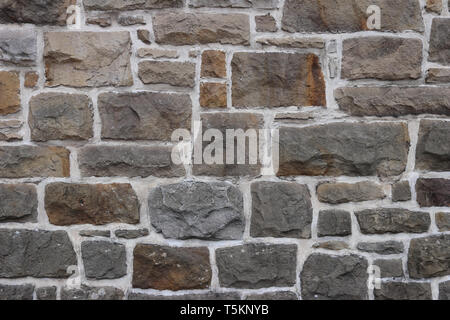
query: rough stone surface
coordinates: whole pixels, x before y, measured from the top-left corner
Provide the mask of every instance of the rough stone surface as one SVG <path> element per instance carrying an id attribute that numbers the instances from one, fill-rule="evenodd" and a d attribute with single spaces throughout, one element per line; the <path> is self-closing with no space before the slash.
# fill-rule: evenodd
<path id="1" fill-rule="evenodd" d="M 416 169 L 422 170 L 439 171 L 450 171 L 450 144 L 447 142 L 450 141 L 450 121 L 422 120 L 420 124 L 419 137 L 416 149 Z"/>
<path id="2" fill-rule="evenodd" d="M 216 50 L 205 50 L 202 54 L 201 76 L 204 77 L 220 78 L 224 78 L 227 76 L 226 67 L 226 53 L 222 51 Z"/>
<path id="3" fill-rule="evenodd" d="M 422 233 L 428 231 L 430 224 L 430 217 L 428 213 L 424 212 L 411 211 L 406 209 L 396 208 L 381 208 L 377 209 L 369 209 L 355 212 L 362 234 L 406 233 Z"/>
<path id="4" fill-rule="evenodd" d="M 38 204 L 36 187 L 34 185 L 20 184 L 0 184 L 0 222 L 37 222 L 37 208 Z"/>
<path id="5" fill-rule="evenodd" d="M 183 6 L 183 0 L 84 0 L 83 3 L 85 8 L 88 10 L 110 11 L 117 10 L 136 10 L 155 9 L 174 8 L 178 8 Z"/>
<path id="6" fill-rule="evenodd" d="M 441 83 L 449 83 L 450 81 L 450 69 L 438 68 L 430 68 L 427 73 L 426 82 L 430 84 Z"/>
<path id="7" fill-rule="evenodd" d="M 70 32 L 47 32 L 44 36 L 45 45 L 44 54 L 44 58 L 46 74 L 46 86 L 53 87 L 59 86 L 78 87 L 123 86 L 131 86 L 133 82 L 131 71 L 130 58 L 131 39 L 129 33 L 124 31 L 116 32 L 80 32 L 72 31 Z"/>
<path id="8" fill-rule="evenodd" d="M 381 285 L 381 289 L 374 289 L 374 295 L 376 300 L 431 300 L 432 298 L 431 287 L 429 283 L 416 283 L 394 282 L 383 282 Z"/>
<path id="9" fill-rule="evenodd" d="M 0 65 L 27 66 L 33 66 L 36 64 L 37 54 L 37 33 L 32 29 L 17 29 L 7 30 L 5 29 L 0 32 Z"/>
<path id="10" fill-rule="evenodd" d="M 149 235 L 149 230 L 145 228 L 144 229 L 130 230 L 121 229 L 115 231 L 115 236 L 119 238 L 128 239 L 134 239 L 147 236 Z"/>
<path id="11" fill-rule="evenodd" d="M 0 115 L 6 115 L 16 113 L 21 110 L 20 89 L 20 85 L 19 74 L 15 72 L 0 71 L 0 97 L 1 95 L 0 104 Z"/>
<path id="12" fill-rule="evenodd" d="M 325 46 L 325 40 L 318 38 L 306 38 L 286 37 L 278 38 L 263 37 L 255 39 L 257 43 L 266 46 L 272 46 L 286 48 L 295 48 L 304 49 L 308 48 L 313 49 L 323 49 Z"/>
<path id="13" fill-rule="evenodd" d="M 350 248 L 349 247 L 348 243 L 347 243 L 343 241 L 326 241 L 322 242 L 314 243 L 312 246 L 313 248 L 318 249 L 318 248 L 323 249 L 337 251 L 338 251 Z"/>
<path id="14" fill-rule="evenodd" d="M 220 248 L 216 250 L 216 258 L 219 275 L 219 279 L 220 285 L 224 287 L 243 288 L 249 288 L 254 289 L 266 287 L 289 287 L 295 284 L 297 245 L 276 245 L 254 244 L 245 245 L 226 248 Z"/>
<path id="15" fill-rule="evenodd" d="M 30 126 L 32 140 L 37 141 L 62 140 L 86 140 L 93 137 L 93 110 L 91 101 L 88 96 L 75 94 L 53 93 L 44 93 L 33 97 L 29 103 L 29 113 L 28 122 Z"/>
<path id="16" fill-rule="evenodd" d="M 86 19 L 86 24 L 95 25 L 97 25 L 104 28 L 108 27 L 112 25 L 112 20 L 110 16 L 106 15 L 98 15 L 94 16 L 88 17 Z"/>
<path id="17" fill-rule="evenodd" d="M 85 273 L 88 279 L 116 279 L 125 276 L 127 272 L 126 253 L 125 245 L 106 241 L 86 241 L 81 244 L 81 250 Z"/>
<path id="18" fill-rule="evenodd" d="M 411 194 L 411 190 L 410 185 L 408 181 L 402 181 L 396 183 L 392 185 L 392 201 L 396 202 L 401 201 L 407 201 L 411 200 L 412 195 Z"/>
<path id="19" fill-rule="evenodd" d="M 421 8 L 418 0 L 342 0 L 338 2 L 334 0 L 286 0 L 284 7 L 284 14 L 282 20 L 282 29 L 289 32 L 307 32 L 330 33 L 339 33 L 365 31 L 369 30 L 367 23 L 368 16 L 366 12 L 370 5 L 377 5 L 381 10 L 381 31 L 402 31 L 411 30 L 419 32 L 423 31 L 424 27 L 421 15 Z"/>
<path id="20" fill-rule="evenodd" d="M 205 247 L 187 247 L 183 248 L 179 247 L 172 247 L 153 245 L 138 244 L 134 250 L 133 278 L 132 283 L 134 288 L 178 291 L 179 290 L 205 289 L 210 286 L 211 278 L 211 269 L 208 249 Z"/>
<path id="21" fill-rule="evenodd" d="M 403 267 L 402 264 L 402 260 L 400 259 L 394 259 L 390 260 L 386 259 L 379 259 L 374 261 L 374 265 L 379 267 L 380 269 L 381 275 L 380 273 L 381 278 L 399 278 L 404 277 Z"/>
<path id="22" fill-rule="evenodd" d="M 98 98 L 98 106 L 100 115 L 102 122 L 102 139 L 127 140 L 155 140 L 170 141 L 173 131 L 179 128 L 183 128 L 189 130 L 191 126 L 192 105 L 190 97 L 186 94 L 177 94 L 146 92 L 140 92 L 136 93 L 107 93 L 101 94 Z"/>
<path id="23" fill-rule="evenodd" d="M 386 241 L 384 242 L 361 242 L 357 244 L 357 249 L 361 251 L 368 252 L 370 252 L 382 255 L 399 254 L 404 252 L 404 246 L 402 242 L 394 241 Z"/>
<path id="24" fill-rule="evenodd" d="M 36 289 L 36 296 L 37 300 L 56 300 L 57 296 L 57 287 L 55 286 L 51 286 L 49 287 L 41 287 Z"/>
<path id="25" fill-rule="evenodd" d="M 450 300 L 450 281 L 446 281 L 439 284 L 439 300 Z"/>
<path id="26" fill-rule="evenodd" d="M 265 15 L 260 15 L 255 17 L 256 29 L 257 32 L 275 32 L 279 29 L 277 29 L 276 21 L 273 16 L 269 14 Z"/>
<path id="27" fill-rule="evenodd" d="M 61 290 L 61 300 L 121 300 L 125 297 L 123 291 L 117 288 L 111 287 L 91 287 L 83 285 L 79 288 L 73 288 L 63 287 Z"/>
<path id="28" fill-rule="evenodd" d="M 174 50 L 167 50 L 152 48 L 139 48 L 137 52 L 137 56 L 141 58 L 150 57 L 156 59 L 164 58 L 165 59 L 174 59 L 179 57 L 179 55 L 178 51 Z"/>
<path id="29" fill-rule="evenodd" d="M 134 224 L 139 223 L 140 216 L 138 199 L 130 184 L 98 184 L 94 185 L 70 183 L 51 183 L 46 186 L 45 203 L 45 207 L 50 223 L 61 226 L 81 224 L 87 224 L 102 225 L 115 222 L 118 223 L 127 223 Z"/>
<path id="30" fill-rule="evenodd" d="M 69 237 L 65 231 L 38 231 L 19 229 L 0 229 L 0 256 L 3 256 L 0 260 L 0 278 L 7 278 L 31 277 L 40 278 L 66 278 L 70 276 L 67 270 L 69 266 L 77 265 L 76 255 Z"/>
<path id="31" fill-rule="evenodd" d="M 68 177 L 70 173 L 69 154 L 71 153 L 66 149 L 62 147 L 42 147 L 24 145 L 20 146 L 0 146 L 0 177 L 5 178 L 45 177 Z"/>
<path id="32" fill-rule="evenodd" d="M 427 0 L 426 3 L 425 9 L 429 12 L 439 14 L 442 12 L 443 8 L 443 4 L 442 0 Z"/>
<path id="33" fill-rule="evenodd" d="M 21 121 L 17 120 L 7 120 L 3 121 L 0 121 L 0 141 L 9 141 L 22 140 L 23 136 L 22 130 L 23 124 Z"/>
<path id="34" fill-rule="evenodd" d="M 318 56 L 311 54 L 267 53 L 239 52 L 234 54 L 231 64 L 232 70 L 232 96 L 233 106 L 238 107 L 276 107 L 299 106 L 326 106 L 325 91 L 325 84 L 323 75 Z"/>
<path id="35" fill-rule="evenodd" d="M 341 77 L 349 80 L 364 79 L 395 80 L 413 79 L 417 79 L 421 76 L 422 54 L 422 41 L 418 39 L 411 39 L 394 37 L 374 36 L 370 37 L 352 38 L 343 40 L 343 56 Z"/>
<path id="36" fill-rule="evenodd" d="M 251 185 L 252 205 L 252 211 L 250 233 L 251 237 L 276 237 L 311 238 L 311 231 L 312 217 L 313 213 L 310 194 L 307 186 L 294 183 L 284 182 L 256 182 Z"/>
<path id="37" fill-rule="evenodd" d="M 79 233 L 80 236 L 85 237 L 105 237 L 109 238 L 111 235 L 111 231 L 107 230 L 81 230 Z"/>
<path id="38" fill-rule="evenodd" d="M 202 83 L 200 87 L 200 106 L 204 108 L 227 108 L 227 85 L 222 83 L 211 83 Z"/>
<path id="39" fill-rule="evenodd" d="M 279 0 L 190 0 L 190 6 L 195 7 L 209 7 L 230 8 L 246 8 L 269 9 L 274 9 L 278 7 Z"/>
<path id="40" fill-rule="evenodd" d="M 368 274 L 367 272 L 368 264 L 365 258 L 356 255 L 336 256 L 321 254 L 312 254 L 307 259 L 303 267 L 300 277 L 302 289 L 302 299 L 307 300 L 353 300 L 368 299 L 367 284 Z"/>
<path id="41" fill-rule="evenodd" d="M 352 184 L 348 183 L 326 183 L 320 184 L 317 188 L 317 193 L 319 201 L 332 204 L 337 204 L 351 202 L 357 202 L 381 199 L 385 198 L 385 194 L 381 186 L 382 185 L 367 181 Z"/>
<path id="42" fill-rule="evenodd" d="M 282 291 L 284 292 L 271 292 L 260 294 L 251 294 L 246 297 L 246 300 L 266 300 L 264 301 L 277 300 L 285 301 L 288 300 L 299 300 L 297 296 L 294 292 L 286 291 Z"/>
<path id="43" fill-rule="evenodd" d="M 249 16 L 242 14 L 233 14 L 185 13 L 170 13 L 168 14 L 159 14 L 154 17 L 153 24 L 156 42 L 160 44 L 181 45 L 188 45 L 214 43 L 238 45 L 248 45 L 250 36 L 250 25 Z"/>
<path id="44" fill-rule="evenodd" d="M 139 64 L 139 77 L 144 84 L 165 84 L 177 87 L 194 87 L 195 83 L 195 64 L 188 62 L 178 62 L 156 61 L 144 61 Z"/>
<path id="45" fill-rule="evenodd" d="M 352 231 L 351 224 L 351 217 L 350 212 L 342 210 L 336 210 L 332 209 L 330 210 L 323 210 L 319 212 L 318 225 L 317 225 L 319 237 L 330 236 L 346 236 L 351 235 Z"/>
<path id="46" fill-rule="evenodd" d="M 214 183 L 192 182 L 182 182 L 158 187 L 151 190 L 148 203 L 151 223 L 157 231 L 162 233 L 167 238 L 185 239 L 194 238 L 209 240 L 221 240 L 242 239 L 244 228 L 243 199 L 242 193 L 237 188 L 230 184 L 218 182 Z"/>
<path id="47" fill-rule="evenodd" d="M 443 234 L 441 235 L 431 236 L 427 237 L 412 239 L 410 245 L 408 255 L 408 268 L 410 277 L 414 279 L 423 278 L 429 278 L 441 276 L 445 276 L 450 274 L 450 234 Z"/>
<path id="48" fill-rule="evenodd" d="M 27 88 L 34 88 L 37 86 L 39 79 L 39 74 L 38 74 L 35 72 L 27 72 L 25 75 L 24 86 Z"/>
<path id="49" fill-rule="evenodd" d="M 436 213 L 435 217 L 437 228 L 438 226 L 439 231 L 450 231 L 450 212 L 448 213 L 442 212 L 438 212 L 440 213 Z"/>
<path id="50" fill-rule="evenodd" d="M 339 88 L 335 90 L 335 97 L 341 110 L 353 116 L 376 116 L 380 117 L 387 116 L 392 116 L 397 117 L 405 115 L 433 114 L 446 115 L 450 115 L 450 87 L 444 87 L 440 88 L 434 87 L 416 87 L 410 86 L 406 87 L 394 86 L 389 86 L 385 87 L 355 87 Z"/>
<path id="51" fill-rule="evenodd" d="M 230 292 L 224 293 L 220 293 L 210 292 L 202 294 L 195 294 L 173 295 L 154 295 L 142 293 L 135 292 L 131 292 L 128 296 L 128 300 L 165 300 L 163 301 L 170 300 L 185 300 L 204 301 L 237 300 L 241 300 L 239 293 Z"/>
<path id="52" fill-rule="evenodd" d="M 123 14 L 118 16 L 118 23 L 123 26 L 143 25 L 147 24 L 146 23 L 144 16 L 140 15 L 133 15 Z"/>
<path id="53" fill-rule="evenodd" d="M 0 301 L 3 300 L 33 300 L 34 285 L 30 284 L 20 285 L 10 285 L 0 284 Z"/>
<path id="54" fill-rule="evenodd" d="M 450 33 L 450 19 L 446 18 L 434 18 L 432 24 L 431 28 L 430 43 L 429 54 L 428 61 L 450 66 L 450 37 L 448 36 Z"/>
<path id="55" fill-rule="evenodd" d="M 442 207 L 450 207 L 450 179 L 427 179 L 421 178 L 417 180 L 416 185 L 417 201 L 421 207 L 435 207 L 433 206 Z"/>
<path id="56" fill-rule="evenodd" d="M 142 41 L 143 43 L 147 44 L 151 44 L 150 35 L 150 34 L 149 30 L 144 29 L 141 29 L 137 30 L 137 35 L 138 39 Z"/>
<path id="57" fill-rule="evenodd" d="M 409 147 L 409 138 L 407 127 L 400 123 L 331 123 L 326 125 L 316 125 L 302 128 L 290 127 L 281 127 L 279 134 L 280 143 L 279 147 L 280 161 L 278 176 L 303 175 L 314 175 L 337 176 L 341 175 L 356 176 L 369 176 L 373 175 L 386 176 L 400 175 L 405 170 L 407 159 L 407 154 Z"/>
<path id="58" fill-rule="evenodd" d="M 105 176 L 142 177 L 154 176 L 163 177 L 171 177 L 182 176 L 185 174 L 185 170 L 182 166 L 173 164 L 171 157 L 172 147 L 159 146 L 88 146 L 83 148 L 79 152 L 79 163 L 82 176 L 94 176 L 101 177 Z"/>
<path id="59" fill-rule="evenodd" d="M 54 25 L 65 26 L 66 24 L 67 15 L 66 11 L 69 6 L 75 4 L 77 0 L 13 0 L 15 1 L 5 0 L 0 3 L 0 23 L 30 23 L 38 25 Z"/>

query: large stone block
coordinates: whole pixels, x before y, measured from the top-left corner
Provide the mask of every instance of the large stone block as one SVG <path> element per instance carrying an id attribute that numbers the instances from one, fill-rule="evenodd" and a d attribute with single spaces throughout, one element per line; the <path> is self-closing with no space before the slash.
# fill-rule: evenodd
<path id="1" fill-rule="evenodd" d="M 428 60 L 432 62 L 438 63 L 444 65 L 450 65 L 450 36 L 449 38 L 450 30 L 450 18 L 435 18 L 432 23 L 431 30 L 429 55 Z"/>
<path id="2" fill-rule="evenodd" d="M 144 84 L 165 84 L 177 87 L 188 87 L 193 88 L 195 85 L 195 64 L 188 62 L 152 61 L 144 61 L 138 64 L 139 70 L 138 76 Z"/>
<path id="3" fill-rule="evenodd" d="M 417 180 L 416 185 L 417 201 L 421 207 L 450 207 L 450 179 L 429 179 L 421 178 Z"/>
<path id="4" fill-rule="evenodd" d="M 416 169 L 422 170 L 439 171 L 450 171 L 450 121 L 424 120 L 420 121 L 419 137 L 416 150 Z"/>
<path id="5" fill-rule="evenodd" d="M 37 208 L 38 204 L 36 187 L 34 185 L 22 184 L 0 184 L 0 223 L 5 222 L 37 222 Z"/>
<path id="6" fill-rule="evenodd" d="M 125 245 L 117 243 L 113 243 L 108 241 L 86 241 L 81 244 L 81 251 L 86 277 L 90 279 L 94 279 L 98 280 L 103 279 L 116 279 L 125 276 L 127 272 L 126 253 Z"/>
<path id="7" fill-rule="evenodd" d="M 375 289 L 374 292 L 375 300 L 432 300 L 431 286 L 430 283 L 416 283 L 394 282 L 383 282 L 380 289 Z"/>
<path id="8" fill-rule="evenodd" d="M 35 30 L 31 29 L 27 30 L 28 29 L 4 29 L 0 31 L 0 64 L 23 66 L 33 66 L 36 64 L 37 54 L 37 34 Z M 4 11 L 0 11 L 0 14 Z"/>
<path id="9" fill-rule="evenodd" d="M 383 199 L 385 195 L 381 185 L 368 181 L 365 181 L 352 184 L 350 183 L 323 183 L 318 185 L 317 189 L 317 193 L 319 201 L 332 204 L 337 204 L 351 202 L 359 202 L 372 200 Z"/>

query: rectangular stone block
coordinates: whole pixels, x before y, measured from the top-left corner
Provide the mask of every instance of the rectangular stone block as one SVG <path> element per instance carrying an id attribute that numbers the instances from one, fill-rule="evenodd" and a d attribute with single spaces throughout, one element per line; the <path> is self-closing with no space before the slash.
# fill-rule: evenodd
<path id="1" fill-rule="evenodd" d="M 435 18 L 432 22 L 430 40 L 429 56 L 428 60 L 432 62 L 438 63 L 444 65 L 450 66 L 450 36 L 449 38 L 450 30 L 450 18 Z"/>
<path id="2" fill-rule="evenodd" d="M 317 188 L 317 194 L 319 201 L 327 203 L 336 204 L 351 202 L 358 202 L 382 199 L 386 197 L 381 185 L 368 181 L 365 181 L 352 184 L 350 183 L 331 183 L 333 182 L 319 184 Z"/>
<path id="3" fill-rule="evenodd" d="M 409 283 L 401 282 L 383 282 L 380 289 L 375 289 L 374 292 L 375 300 L 427 300 L 432 300 L 431 286 L 430 283 L 421 283 L 413 282 Z"/>
<path id="4" fill-rule="evenodd" d="M 241 52 L 234 54 L 232 62 L 232 98 L 233 106 L 238 107 L 277 107 L 300 106 L 326 106 L 325 89 L 325 84 L 323 75 L 318 56 L 311 54 L 265 53 L 255 53 Z"/>
<path id="5" fill-rule="evenodd" d="M 187 62 L 151 61 L 144 61 L 139 63 L 138 67 L 139 69 L 138 73 L 139 77 L 144 84 L 165 84 L 177 87 L 186 87 L 193 88 L 195 85 L 195 64 Z"/>
<path id="6" fill-rule="evenodd" d="M 395 176 L 400 174 L 405 170 L 409 146 L 409 137 L 407 127 L 404 123 L 330 123 L 325 125 L 316 125 L 302 128 L 292 127 L 281 127 L 279 134 L 279 176 L 290 176 L 301 175 L 318 176 L 322 175 L 329 176 L 337 176 L 341 175 L 352 176 L 370 176 L 374 175 L 385 176 Z"/>
<path id="7" fill-rule="evenodd" d="M 6 120 L 4 121 L 0 121 L 0 141 L 9 141 L 22 140 L 23 136 L 22 130 L 23 124 L 21 121 L 17 120 Z"/>
<path id="8" fill-rule="evenodd" d="M 412 239 L 410 245 L 408 255 L 408 268 L 410 277 L 414 279 L 425 278 L 431 278 L 435 277 L 446 276 L 450 274 L 450 234 L 437 235 Z"/>
<path id="9" fill-rule="evenodd" d="M 83 2 L 84 6 L 87 10 L 106 11 L 123 10 L 121 11 L 132 10 L 146 10 L 155 9 L 174 8 L 178 8 L 183 6 L 183 0 L 84 0 Z"/>
<path id="10" fill-rule="evenodd" d="M 439 171 L 450 171 L 450 121 L 427 120 L 423 120 L 420 122 L 419 137 L 416 149 L 416 169 L 422 170 Z"/>
<path id="11" fill-rule="evenodd" d="M 0 71 L 0 115 L 4 115 L 13 114 L 19 112 L 21 108 L 20 88 L 20 84 L 19 73 L 15 72 L 4 71 Z"/>
<path id="12" fill-rule="evenodd" d="M 7 222 L 37 222 L 37 208 L 38 204 L 36 188 L 34 185 L 22 184 L 0 184 L 0 223 Z"/>
<path id="13" fill-rule="evenodd" d="M 12 300 L 15 301 L 29 300 L 33 300 L 34 285 L 29 284 L 21 285 L 8 285 L 0 284 L 0 301 Z"/>
<path id="14" fill-rule="evenodd" d="M 430 68 L 428 71 L 426 78 L 426 83 L 433 84 L 446 83 L 450 83 L 450 68 Z"/>
<path id="15" fill-rule="evenodd" d="M 450 179 L 442 179 L 438 178 L 432 179 L 419 178 L 416 183 L 417 201 L 421 207 L 450 207 Z"/>
<path id="16" fill-rule="evenodd" d="M 278 7 L 279 0 L 190 0 L 190 7 L 208 7 L 231 8 L 247 8 L 268 9 L 274 9 Z"/>
<path id="17" fill-rule="evenodd" d="M 34 66 L 36 64 L 37 54 L 37 32 L 33 29 L 27 29 L 4 29 L 0 31 L 0 65 Z M 0 10 L 0 17 L 4 11 Z"/>

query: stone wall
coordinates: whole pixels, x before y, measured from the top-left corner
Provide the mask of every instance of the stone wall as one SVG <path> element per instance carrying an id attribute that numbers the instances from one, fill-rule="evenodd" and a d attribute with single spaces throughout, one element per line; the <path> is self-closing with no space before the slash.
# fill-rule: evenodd
<path id="1" fill-rule="evenodd" d="M 450 17 L 448 0 L 90 0 L 4 0 L 0 6 L 0 299 L 422 299 L 450 299 Z M 279 169 L 276 175 L 262 175 L 261 165 L 176 165 L 171 159 L 173 130 L 183 128 L 194 131 L 193 122 L 202 120 L 203 129 L 279 128 Z M 375 4 L 382 10 L 380 30 L 368 30 L 366 9 Z M 66 25 L 68 6 L 80 7 L 80 27 Z M 382 280 L 374 289 L 369 274 L 373 268 Z M 264 143 L 269 146 L 273 137 L 267 136 Z"/>

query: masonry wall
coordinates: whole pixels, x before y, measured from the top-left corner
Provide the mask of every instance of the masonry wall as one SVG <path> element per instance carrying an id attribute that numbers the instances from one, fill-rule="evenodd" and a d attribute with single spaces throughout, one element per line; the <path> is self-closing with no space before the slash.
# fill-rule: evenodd
<path id="1" fill-rule="evenodd" d="M 447 0 L 319 0 L 53 0 L 19 0 L 0 5 L 0 299 L 448 299 L 450 295 L 450 15 Z M 171 160 L 173 131 L 182 127 L 194 133 L 194 123 L 201 120 L 203 129 L 279 129 L 279 171 L 275 174 L 263 176 L 261 165 L 205 164 L 177 165 Z M 381 10 L 380 30 L 367 29 L 368 6 L 377 5 Z M 71 4 L 80 8 L 79 28 L 67 25 L 67 9 Z M 262 145 L 272 146 L 275 135 L 266 135 Z M 382 280 L 373 288 L 371 273 Z"/>

